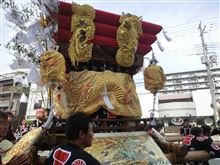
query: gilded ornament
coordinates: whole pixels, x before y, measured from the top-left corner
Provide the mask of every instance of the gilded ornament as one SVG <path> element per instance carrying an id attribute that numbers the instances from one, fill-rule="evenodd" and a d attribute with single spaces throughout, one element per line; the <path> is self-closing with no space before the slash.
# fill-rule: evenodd
<path id="1" fill-rule="evenodd" d="M 42 127 L 38 127 L 40 128 L 36 128 L 30 131 L 23 136 L 9 151 L 8 150 L 4 156 L 2 156 L 2 162 L 3 164 L 7 164 L 11 159 L 17 155 L 22 155 L 20 154 L 27 153 L 30 149 L 31 147 L 37 140 L 44 131 L 43 131 Z"/>
<path id="2" fill-rule="evenodd" d="M 151 65 L 147 67 L 146 67 L 144 71 L 144 77 L 145 89 L 150 90 L 150 92 L 154 94 L 154 95 L 156 94 L 158 90 L 162 89 L 164 87 L 165 79 L 164 73 L 162 68 L 159 66 L 155 65 Z"/>
<path id="3" fill-rule="evenodd" d="M 95 26 L 93 20 L 95 17 L 95 9 L 88 5 L 85 5 L 81 6 L 74 3 L 72 5 L 72 11 L 73 13 L 71 23 L 71 32 L 73 32 L 70 42 L 69 49 L 68 47 L 69 54 L 71 61 L 74 66 L 78 65 L 79 62 L 87 62 L 91 59 L 92 53 L 93 44 L 89 41 L 94 38 L 95 32 Z"/>
<path id="4" fill-rule="evenodd" d="M 138 40 L 139 38 L 142 34 L 142 26 L 140 18 L 134 15 L 128 14 L 124 15 L 122 15 L 119 21 L 121 24 L 118 29 L 117 32 L 117 42 L 119 47 L 117 51 L 116 58 L 117 63 L 121 66 L 125 67 L 129 67 L 133 65 L 135 58 L 135 53 L 137 49 L 138 44 Z"/>
<path id="5" fill-rule="evenodd" d="M 66 72 L 66 69 L 65 60 L 62 54 L 54 50 L 50 50 L 41 54 L 40 59 L 40 71 L 41 79 L 43 83 L 48 85 L 51 82 L 56 82 L 60 85 L 61 85 L 65 82 L 66 82 L 65 76 Z"/>
<path id="6" fill-rule="evenodd" d="M 82 111 L 88 114 L 91 114 L 97 111 L 101 106 L 110 111 L 118 115 L 131 116 L 141 116 L 141 110 L 139 100 L 136 91 L 135 83 L 130 75 L 123 73 L 116 73 L 109 71 L 100 72 L 90 71 L 85 71 L 77 72 L 73 71 L 69 74 L 71 79 L 62 87 L 62 92 L 56 93 L 58 94 L 55 100 L 55 105 L 56 113 L 60 115 L 59 117 L 65 118 L 72 114 L 73 112 Z M 105 84 L 109 94 L 108 96 L 110 101 L 114 108 L 114 111 L 111 111 L 106 105 L 103 99 L 104 86 Z M 105 79 L 102 78 L 105 74 Z"/>
<path id="7" fill-rule="evenodd" d="M 78 15 L 86 17 L 91 19 L 92 21 L 95 17 L 95 9 L 91 6 L 86 4 L 84 5 L 79 5 L 73 2 L 72 5 L 72 13 Z"/>

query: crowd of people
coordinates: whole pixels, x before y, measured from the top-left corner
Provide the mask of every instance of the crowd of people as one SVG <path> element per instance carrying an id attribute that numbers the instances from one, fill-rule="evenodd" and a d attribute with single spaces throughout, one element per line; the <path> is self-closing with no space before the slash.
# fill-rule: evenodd
<path id="1" fill-rule="evenodd" d="M 10 137 L 8 135 L 8 131 L 9 133 L 11 128 L 10 125 L 11 124 L 10 121 L 9 116 L 5 113 L 1 111 L 0 112 L 0 158 L 5 155 L 7 151 L 11 149 L 13 147 L 14 143 L 8 139 L 6 138 Z M 27 154 L 21 154 L 23 155 L 18 155 L 13 158 L 7 165 L 11 165 L 20 164 L 22 165 L 31 164 L 31 157 Z M 1 160 L 0 159 L 0 164 L 2 164 Z"/>
<path id="2" fill-rule="evenodd" d="M 47 157 L 42 157 L 37 155 L 37 150 L 34 146 L 30 153 L 26 153 L 21 155 L 18 155 L 11 160 L 7 165 L 20 164 L 20 165 L 39 164 L 37 165 L 44 164 L 50 165 L 55 164 L 76 164 L 78 163 L 90 165 L 100 165 L 100 162 L 91 155 L 84 150 L 87 147 L 91 146 L 94 134 L 92 127 L 92 119 L 88 116 L 82 112 L 78 112 L 69 117 L 66 123 L 66 130 L 67 144 L 63 144 L 53 149 Z M 182 144 L 186 146 L 189 151 L 205 150 L 209 153 L 211 158 L 220 158 L 220 147 L 214 143 L 210 136 L 216 134 L 220 134 L 220 121 L 218 121 L 218 127 L 212 130 L 210 126 L 204 125 L 200 127 L 196 126 L 190 126 L 190 121 L 186 119 L 184 122 L 183 126 L 180 130 L 180 132 L 184 137 Z M 16 142 L 17 137 L 13 135 L 11 126 L 11 122 L 13 118 L 13 115 L 0 111 L 0 157 L 4 156 L 9 149 L 13 147 Z M 35 121 L 33 126 L 28 126 L 25 120 L 22 120 L 21 124 L 16 131 L 23 135 L 33 128 L 33 127 L 42 126 L 43 122 L 44 114 L 42 110 L 39 110 L 37 115 L 39 121 Z M 187 163 L 191 165 L 208 164 L 208 161 L 201 161 L 195 162 Z M 0 163 L 1 165 L 1 158 Z"/>
<path id="3" fill-rule="evenodd" d="M 92 126 L 92 119 L 88 116 L 82 112 L 78 112 L 69 117 L 66 123 L 66 130 L 67 144 L 59 145 L 57 148 L 53 149 L 47 157 L 38 156 L 36 151 L 36 147 L 32 147 L 31 152 L 16 156 L 8 163 L 5 165 L 28 165 L 35 164 L 39 165 L 44 164 L 50 165 L 61 164 L 78 164 L 97 165 L 101 165 L 98 160 L 97 160 L 91 155 L 84 150 L 87 147 L 91 147 L 94 134 Z M 5 155 L 7 151 L 13 147 L 14 143 L 7 139 L 7 134 L 10 127 L 10 122 L 6 113 L 0 111 L 0 164 L 2 164 L 1 157 Z M 25 123 L 23 119 L 21 129 L 25 131 Z M 11 143 L 9 145 L 6 143 Z"/>
<path id="4" fill-rule="evenodd" d="M 208 152 L 211 159 L 212 158 L 220 158 L 220 146 L 218 145 L 212 140 L 211 135 L 216 135 L 216 134 L 220 135 L 220 121 L 217 122 L 218 127 L 213 129 L 209 126 L 207 125 L 202 125 L 201 127 L 197 126 L 192 126 L 188 123 L 190 123 L 190 120 L 189 119 L 185 119 L 184 122 L 183 127 L 180 128 L 180 135 L 181 133 L 184 137 L 182 144 L 186 146 L 187 146 L 188 150 L 191 151 L 196 151 L 203 150 Z M 207 165 L 209 164 L 207 160 L 201 160 L 199 161 L 191 162 L 189 163 L 185 163 L 188 165 Z"/>

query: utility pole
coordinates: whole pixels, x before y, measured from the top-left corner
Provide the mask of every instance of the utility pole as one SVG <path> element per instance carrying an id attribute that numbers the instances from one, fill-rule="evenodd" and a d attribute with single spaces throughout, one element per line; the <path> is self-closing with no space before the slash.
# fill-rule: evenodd
<path id="1" fill-rule="evenodd" d="M 212 102 L 213 107 L 214 111 L 215 127 L 217 123 L 217 122 L 219 119 L 219 115 L 217 105 L 215 93 L 215 85 L 213 81 L 211 73 L 210 64 L 207 53 L 207 50 L 204 39 L 204 35 L 206 26 L 205 25 L 202 29 L 201 20 L 198 28 L 199 32 L 200 30 L 200 35 L 202 43 L 203 53 L 203 57 L 205 62 L 203 63 L 207 66 L 206 67 L 208 78 L 210 89 L 211 96 Z"/>

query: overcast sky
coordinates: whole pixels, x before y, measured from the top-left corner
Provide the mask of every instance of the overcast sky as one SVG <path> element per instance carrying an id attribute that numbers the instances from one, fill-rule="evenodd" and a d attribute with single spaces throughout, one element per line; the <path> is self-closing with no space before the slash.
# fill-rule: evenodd
<path id="1" fill-rule="evenodd" d="M 194 45 L 201 44 L 201 40 L 199 36 L 198 26 L 200 21 L 202 21 L 202 24 L 207 26 L 208 31 L 211 27 L 210 24 L 214 24 L 213 31 L 209 31 L 205 36 L 205 40 L 208 42 L 218 42 L 218 51 L 219 49 L 219 12 L 219 1 L 214 1 L 210 0 L 204 1 L 201 0 L 191 1 L 186 0 L 182 1 L 141 1 L 117 0 L 109 1 L 105 0 L 93 1 L 89 1 L 77 0 L 76 2 L 82 4 L 89 4 L 97 9 L 115 13 L 120 14 L 123 12 L 127 13 L 128 12 L 134 14 L 138 16 L 143 16 L 143 20 L 149 22 L 155 23 L 163 26 L 165 30 L 169 33 L 170 37 L 173 37 L 173 41 L 169 43 L 164 38 L 162 33 L 158 35 L 158 39 L 165 48 L 164 52 L 159 51 L 157 44 L 153 44 L 153 49 L 156 54 L 156 56 L 160 63 L 159 64 L 163 67 L 165 72 L 168 73 L 204 68 L 201 64 L 199 56 L 188 56 L 184 55 L 184 51 L 186 51 L 186 54 L 196 53 L 196 51 L 192 49 Z M 2 9 L 1 8 L 0 17 L 0 43 L 4 43 L 12 38 L 13 34 L 14 34 L 12 30 L 9 30 L 8 23 L 5 21 L 4 16 Z M 14 57 L 1 47 L 1 51 L 0 66 L 1 70 L 0 73 L 9 71 L 8 65 Z M 151 57 L 151 52 L 147 56 Z M 189 49 L 190 50 L 194 51 L 189 53 Z M 146 65 L 149 63 L 146 61 Z M 218 26 L 218 29 L 215 28 Z M 28 3 L 29 1 L 25 1 Z"/>
<path id="2" fill-rule="evenodd" d="M 116 0 L 106 1 L 108 0 L 90 1 L 77 0 L 73 2 L 84 4 L 90 4 L 96 9 L 112 12 L 120 15 L 122 12 L 134 14 L 138 16 L 143 16 L 143 20 L 149 22 L 161 25 L 169 34 L 173 41 L 168 43 L 163 37 L 162 33 L 158 35 L 158 39 L 165 48 L 165 52 L 162 52 L 158 49 L 157 44 L 153 44 L 153 49 L 159 62 L 159 65 L 163 67 L 165 73 L 169 73 L 193 70 L 201 69 L 205 69 L 205 67 L 200 60 L 200 56 L 196 55 L 197 53 L 201 53 L 201 40 L 198 29 L 199 23 L 201 20 L 203 26 L 206 25 L 205 39 L 206 43 L 213 43 L 214 47 L 212 51 L 215 51 L 219 56 L 219 33 L 220 5 L 218 0 L 196 0 L 192 1 L 186 0 L 179 1 L 175 0 L 163 1 L 148 1 L 146 0 L 142 1 Z M 0 43 L 5 43 L 12 38 L 13 30 L 10 30 L 4 18 L 2 9 L 0 9 Z M 0 54 L 0 74 L 10 71 L 8 64 L 12 63 L 13 56 L 11 55 L 1 45 Z M 146 113 L 152 106 L 151 95 L 140 95 L 140 99 L 142 103 L 142 108 Z M 142 73 L 134 77 L 136 82 L 143 82 L 143 78 Z M 144 89 L 143 84 L 137 86 L 137 92 L 142 94 Z M 151 52 L 145 55 L 150 58 L 151 56 Z M 148 60 L 146 60 L 145 66 L 148 66 Z M 66 2 L 72 2 L 71 0 Z M 147 106 L 145 105 L 147 100 Z"/>

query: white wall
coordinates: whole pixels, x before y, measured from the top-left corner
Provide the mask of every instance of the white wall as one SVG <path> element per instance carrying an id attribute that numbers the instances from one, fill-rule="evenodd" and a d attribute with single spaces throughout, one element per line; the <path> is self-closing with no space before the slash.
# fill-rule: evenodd
<path id="1" fill-rule="evenodd" d="M 210 105 L 211 105 L 211 97 L 210 90 L 208 89 L 203 89 L 205 90 L 200 90 L 192 91 L 193 97 L 193 99 L 195 103 L 197 116 L 210 116 L 214 114 L 214 112 Z"/>
<path id="2" fill-rule="evenodd" d="M 158 105 L 158 109 L 159 117 L 165 117 L 163 116 L 170 117 L 179 117 L 192 116 L 196 116 L 196 112 L 195 105 L 193 102 L 173 102 L 171 103 L 166 103 L 160 104 Z"/>

